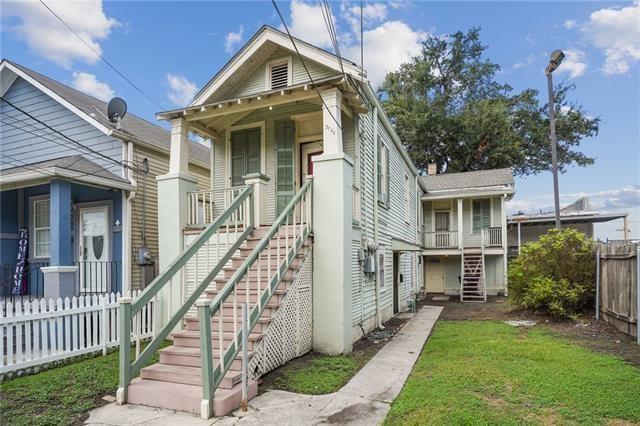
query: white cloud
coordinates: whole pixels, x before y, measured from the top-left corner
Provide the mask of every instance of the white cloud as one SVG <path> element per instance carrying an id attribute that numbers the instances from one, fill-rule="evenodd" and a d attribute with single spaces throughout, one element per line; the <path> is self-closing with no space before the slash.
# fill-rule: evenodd
<path id="1" fill-rule="evenodd" d="M 383 82 L 386 73 L 397 70 L 402 63 L 407 62 L 421 51 L 422 46 L 421 42 L 426 38 L 426 33 L 419 31 L 415 31 L 402 21 L 388 21 L 375 28 L 364 32 L 364 42 L 365 62 L 364 67 L 367 71 L 367 75 L 374 88 Z M 360 47 L 358 43 L 347 46 L 341 47 L 341 51 L 346 58 L 360 58 Z"/>
<path id="2" fill-rule="evenodd" d="M 114 97 L 114 92 L 107 83 L 98 81 L 95 75 L 84 72 L 73 72 L 72 88 L 73 87 L 78 90 L 105 102 L 109 101 L 110 99 Z"/>
<path id="3" fill-rule="evenodd" d="M 556 73 L 568 73 L 571 78 L 575 78 L 583 75 L 587 68 L 586 57 L 585 53 L 583 51 L 576 49 L 568 49 L 563 51 L 566 56 L 561 64 L 557 69 Z"/>
<path id="4" fill-rule="evenodd" d="M 76 60 L 91 64 L 95 63 L 100 59 L 39 2 L 31 0 L 17 2 L 11 1 L 3 1 L 1 10 L 4 28 L 26 42 L 29 49 L 35 53 L 64 67 L 69 68 Z M 100 43 L 108 37 L 111 31 L 119 23 L 113 18 L 109 18 L 105 14 L 101 0 L 88 0 L 69 2 L 51 0 L 46 3 L 56 13 L 88 43 L 96 51 L 102 55 L 102 47 Z M 6 23 L 17 18 L 18 24 Z"/>
<path id="5" fill-rule="evenodd" d="M 314 45 L 324 48 L 331 48 L 332 44 L 328 31 L 322 16 L 322 10 L 320 4 L 309 4 L 299 0 L 293 0 L 290 5 L 291 23 L 288 27 L 292 35 Z M 335 16 L 332 22 L 336 22 Z"/>
<path id="6" fill-rule="evenodd" d="M 560 198 L 561 208 L 573 202 L 582 197 L 589 197 L 591 206 L 591 210 L 605 212 L 630 212 L 638 209 L 640 205 L 640 185 L 628 185 L 620 188 L 591 192 L 566 193 L 560 194 Z M 547 213 L 553 211 L 553 194 L 546 194 L 522 200 L 516 198 L 508 202 L 508 210 L 511 215 L 521 211 L 524 213 Z"/>
<path id="7" fill-rule="evenodd" d="M 572 29 L 576 27 L 577 23 L 575 20 L 566 20 L 564 23 L 564 27 L 567 29 Z"/>
<path id="8" fill-rule="evenodd" d="M 636 1 L 632 5 L 621 8 L 605 8 L 593 12 L 583 29 L 587 37 L 595 47 L 604 51 L 606 58 L 602 69 L 605 74 L 626 74 L 632 65 L 640 59 L 640 1 Z"/>
<path id="9" fill-rule="evenodd" d="M 383 3 L 372 3 L 362 7 L 362 12 L 363 26 L 368 29 L 372 25 L 386 19 L 387 15 L 387 5 Z M 361 11 L 359 5 L 350 6 L 353 3 L 343 2 L 341 5 L 342 18 L 348 22 L 355 38 L 359 40 L 360 28 L 360 17 Z"/>
<path id="10" fill-rule="evenodd" d="M 169 86 L 169 91 L 167 92 L 167 96 L 171 102 L 177 105 L 182 106 L 190 103 L 198 90 L 196 85 L 183 76 L 171 74 L 170 73 L 166 75 L 167 82 Z"/>
<path id="11" fill-rule="evenodd" d="M 531 54 L 532 55 L 528 55 L 525 61 L 519 62 L 514 64 L 513 67 L 514 69 L 518 69 L 526 67 L 532 64 L 535 60 L 535 55 Z"/>
<path id="12" fill-rule="evenodd" d="M 242 43 L 244 28 L 241 24 L 237 32 L 230 32 L 226 35 L 225 40 L 225 51 L 228 53 L 233 53 L 237 46 Z"/>

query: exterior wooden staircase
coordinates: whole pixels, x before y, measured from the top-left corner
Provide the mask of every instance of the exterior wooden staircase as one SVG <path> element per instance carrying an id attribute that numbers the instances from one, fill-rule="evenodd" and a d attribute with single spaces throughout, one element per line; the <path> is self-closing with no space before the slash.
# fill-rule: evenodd
<path id="1" fill-rule="evenodd" d="M 252 186 L 246 187 L 223 213 L 188 245 L 180 256 L 159 275 L 135 301 L 121 298 L 118 321 L 120 341 L 120 384 L 116 395 L 118 404 L 132 403 L 198 413 L 203 418 L 225 415 L 245 403 L 257 394 L 257 381 L 249 379 L 248 360 L 257 353 L 267 354 L 260 343 L 271 322 L 280 321 L 281 315 L 275 315 L 284 299 L 288 305 L 287 293 L 300 271 L 310 271 L 305 262 L 312 247 L 312 178 L 301 188 L 270 227 L 258 227 Z M 178 308 L 170 306 L 167 319 L 141 353 L 132 361 L 131 346 L 131 328 L 140 325 L 141 308 L 171 282 L 179 282 L 186 276 L 190 262 L 204 262 L 206 276 L 197 278 L 192 290 Z M 159 362 L 146 367 L 155 352 L 159 352 Z M 160 347 L 167 338 L 173 338 L 173 344 L 165 348 Z M 257 357 L 251 361 L 258 361 L 263 358 Z M 192 314 L 195 305 L 197 315 Z"/>
<path id="2" fill-rule="evenodd" d="M 141 370 L 140 378 L 133 380 L 129 388 L 128 403 L 159 407 L 200 414 L 202 395 L 202 378 L 199 318 L 187 315 L 185 319 L 185 329 L 172 333 L 173 344 L 159 351 L 159 362 Z M 276 253 L 279 245 L 282 257 L 287 244 L 293 246 L 293 232 L 286 232 L 282 227 L 272 240 L 280 239 L 280 242 L 272 241 L 271 256 L 265 252 L 260 254 L 261 271 L 258 270 L 258 261 L 248 271 L 249 280 L 243 280 L 242 285 L 237 288 L 236 308 L 233 301 L 223 302 L 221 311 L 211 317 L 212 366 L 218 364 L 220 357 L 220 348 L 226 348 L 234 339 L 234 327 L 238 328 L 242 321 L 240 303 L 245 303 L 248 298 L 250 304 L 256 304 L 259 294 L 259 284 L 264 288 L 268 273 L 267 262 L 271 262 L 271 270 L 276 270 Z M 298 252 L 293 262 L 283 275 L 254 327 L 248 336 L 248 349 L 250 358 L 262 337 L 262 333 L 269 325 L 297 272 L 311 244 L 309 237 Z M 242 399 L 241 376 L 242 361 L 240 353 L 233 360 L 215 393 L 213 410 L 216 416 L 224 415 L 241 406 Z M 231 259 L 231 264 L 223 268 L 223 273 L 203 293 L 211 301 L 216 297 L 247 258 L 268 228 L 257 228 Z M 257 394 L 257 382 L 250 379 L 248 387 L 248 398 L 250 399 Z M 220 313 L 222 313 L 222 327 L 220 328 Z M 261 278 L 260 284 L 258 280 L 259 273 Z"/>
<path id="3" fill-rule="evenodd" d="M 484 254 L 482 250 L 475 251 L 463 252 L 462 257 L 463 275 L 461 281 L 460 301 L 464 302 L 486 302 L 485 268 L 484 265 Z"/>

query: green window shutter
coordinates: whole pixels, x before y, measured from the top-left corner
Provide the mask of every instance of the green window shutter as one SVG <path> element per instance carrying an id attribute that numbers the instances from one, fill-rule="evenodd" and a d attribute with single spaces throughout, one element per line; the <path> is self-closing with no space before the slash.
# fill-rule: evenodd
<path id="1" fill-rule="evenodd" d="M 378 192 L 377 197 L 378 201 L 383 201 L 382 198 L 383 189 L 382 184 L 382 153 L 383 145 L 378 136 L 377 141 L 377 156 L 376 160 L 377 170 L 377 184 Z"/>
<path id="2" fill-rule="evenodd" d="M 246 130 L 246 174 L 255 173 L 259 173 L 261 170 L 261 132 L 260 128 L 255 128 Z"/>
<path id="3" fill-rule="evenodd" d="M 240 186 L 244 184 L 242 177 L 246 174 L 245 165 L 245 160 L 246 156 L 245 152 L 246 148 L 246 132 L 244 131 L 231 132 L 231 184 L 233 186 Z"/>
<path id="4" fill-rule="evenodd" d="M 275 124 L 275 132 L 276 142 L 275 140 L 277 169 L 276 178 L 276 184 L 277 214 L 280 214 L 295 194 L 294 163 L 294 125 L 292 121 L 280 121 Z"/>
<path id="5" fill-rule="evenodd" d="M 385 196 L 384 203 L 388 206 L 389 206 L 390 194 L 389 195 L 390 189 L 390 168 L 389 149 L 385 146 L 384 150 L 385 154 L 385 164 L 386 168 L 385 175 Z"/>

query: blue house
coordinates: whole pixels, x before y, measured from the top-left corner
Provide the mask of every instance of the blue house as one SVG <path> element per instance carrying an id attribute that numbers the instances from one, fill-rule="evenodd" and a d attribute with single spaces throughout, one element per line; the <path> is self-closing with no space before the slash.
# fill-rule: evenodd
<path id="1" fill-rule="evenodd" d="M 167 131 L 132 114 L 125 115 L 118 127 L 107 119 L 105 103 L 8 60 L 0 62 L 0 232 L 1 296 L 63 297 L 81 294 L 126 291 L 143 287 L 155 276 L 157 252 L 157 212 L 155 176 L 167 173 L 169 160 L 170 135 Z M 194 142 L 189 165 L 199 178 L 199 187 L 208 188 L 210 153 L 207 147 Z"/>

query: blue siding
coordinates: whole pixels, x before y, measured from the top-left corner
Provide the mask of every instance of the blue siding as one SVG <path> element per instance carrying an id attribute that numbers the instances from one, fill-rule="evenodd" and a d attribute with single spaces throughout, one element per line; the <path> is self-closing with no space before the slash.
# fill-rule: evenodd
<path id="1" fill-rule="evenodd" d="M 21 112 L 16 110 L 5 102 L 1 101 L 2 122 L 0 128 L 0 170 L 18 166 L 79 154 L 109 170 L 116 175 L 122 175 L 120 166 L 86 150 L 44 127 Z M 122 142 L 115 138 L 108 136 L 23 79 L 17 78 L 4 96 L 7 100 L 68 137 L 92 149 L 118 161 L 122 160 Z"/>

